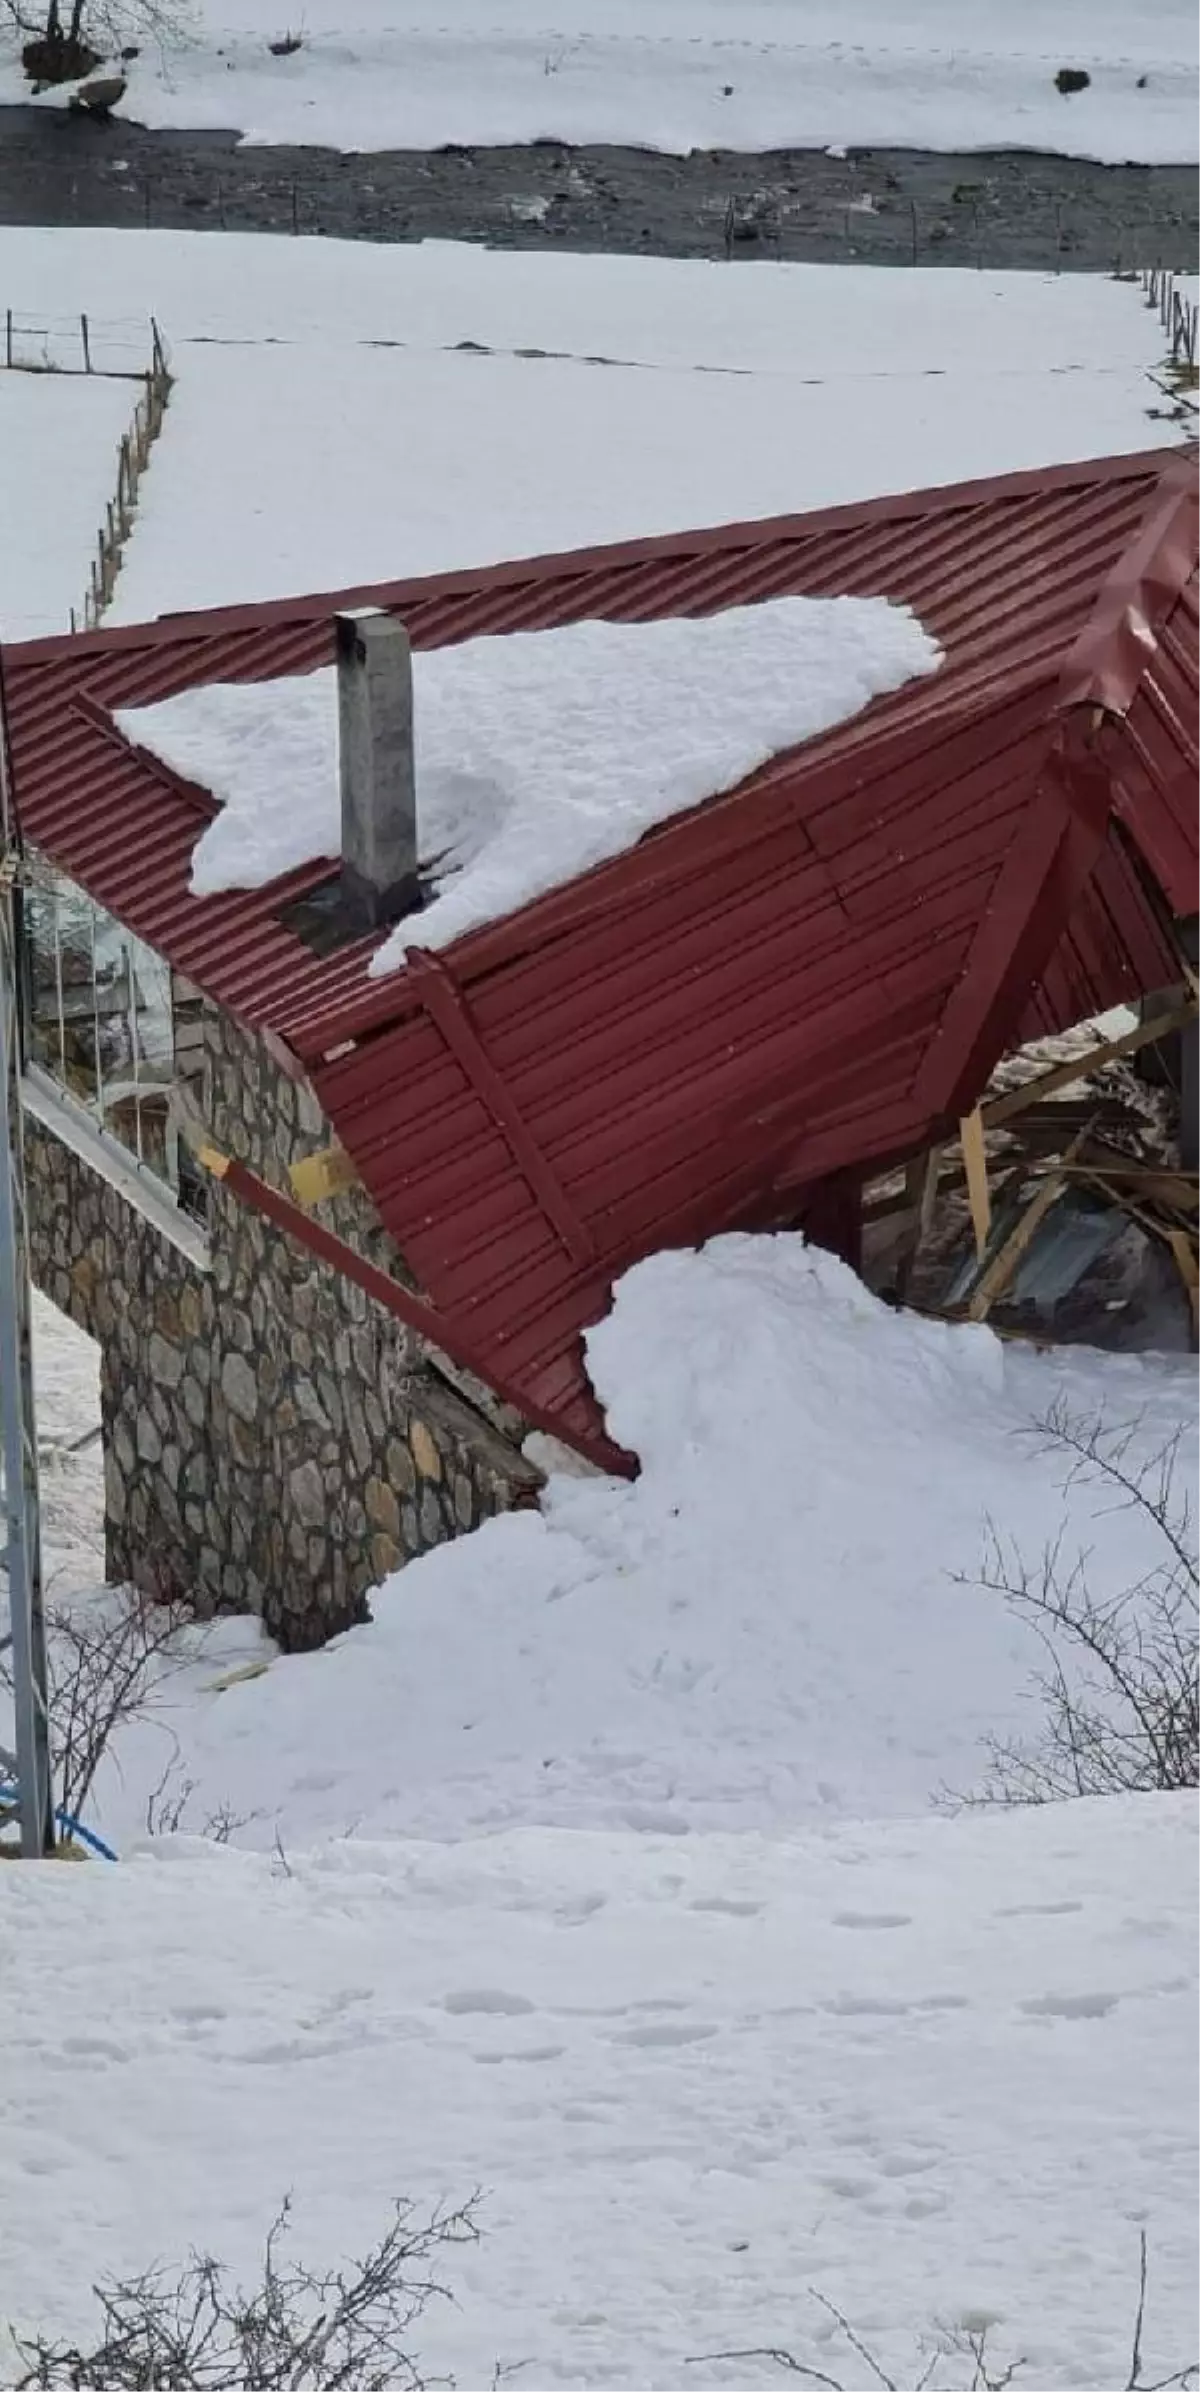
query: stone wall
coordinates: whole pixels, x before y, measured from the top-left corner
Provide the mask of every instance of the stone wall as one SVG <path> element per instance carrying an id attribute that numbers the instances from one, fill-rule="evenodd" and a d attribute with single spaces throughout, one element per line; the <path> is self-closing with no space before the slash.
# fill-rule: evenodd
<path id="1" fill-rule="evenodd" d="M 173 1224 L 163 1205 L 143 1204 L 128 1172 L 105 1176 L 47 1125 L 46 1108 L 28 1122 L 27 1168 L 36 1275 L 44 1291 L 100 1342 L 109 1576 L 191 1601 L 199 1611 L 256 1610 L 287 1649 L 307 1648 L 366 1615 L 368 1590 L 409 1558 L 510 1506 L 535 1500 L 539 1476 L 504 1430 L 515 1424 L 451 1384 L 418 1339 L 363 1292 L 212 1181 L 207 1243 Z M 292 1160 L 331 1142 L 315 1098 L 253 1037 L 207 1008 L 202 1107 L 213 1141 L 281 1188 Z M 334 1232 L 397 1278 L 404 1268 L 360 1189 L 321 1205 L 320 1217 Z"/>

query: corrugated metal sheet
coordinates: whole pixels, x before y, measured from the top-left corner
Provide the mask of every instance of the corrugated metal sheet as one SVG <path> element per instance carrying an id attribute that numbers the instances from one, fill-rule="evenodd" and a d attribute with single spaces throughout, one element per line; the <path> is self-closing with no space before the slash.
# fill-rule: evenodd
<path id="1" fill-rule="evenodd" d="M 1200 760 L 1197 732 L 1198 641 L 1198 587 L 1194 573 L 1173 604 L 1126 713 L 1113 769 L 1117 809 L 1175 915 L 1186 916 L 1197 912 L 1198 836 L 1197 788 Z"/>
<path id="2" fill-rule="evenodd" d="M 1014 948 L 1055 856 L 1037 862 L 1053 767 L 1046 685 L 1031 679 L 1023 694 L 953 723 L 924 722 L 891 757 L 886 781 L 862 773 L 862 750 L 849 745 L 813 778 L 795 757 L 706 815 L 703 852 L 684 821 L 531 914 L 520 950 L 500 954 L 482 934 L 441 967 L 462 1013 L 591 1253 L 582 1261 L 515 1160 L 512 1139 L 422 1000 L 333 1061 L 315 1063 L 316 1088 L 419 1279 L 543 1406 L 559 1410 L 577 1435 L 596 1425 L 579 1357 L 579 1331 L 602 1310 L 612 1275 L 661 1243 L 701 1237 L 758 1212 L 772 1186 L 794 1193 L 831 1170 L 883 1158 L 918 1141 L 931 1120 L 919 1083 L 952 995 L 964 985 L 983 925 L 1002 908 Z M 893 831 L 903 822 L 902 869 Z"/>
<path id="3" fill-rule="evenodd" d="M 1171 977 L 1171 951 L 1151 882 L 1172 845 L 1187 671 L 1195 678 L 1195 599 L 1158 594 L 1166 625 L 1150 689 L 1133 676 L 1119 723 L 1095 739 L 1094 706 L 1065 684 L 1139 644 L 1087 640 L 1131 552 L 1138 591 L 1151 589 L 1158 550 L 1147 534 L 1178 496 L 1180 452 L 1167 451 L 604 551 L 9 650 L 6 666 L 17 788 L 25 833 L 231 1011 L 282 1034 L 307 1065 L 385 1220 L 441 1312 L 469 1327 L 506 1379 L 585 1437 L 598 1426 L 578 1343 L 620 1267 L 655 1246 L 741 1222 L 794 1219 L 813 1180 L 910 1150 L 1017 1029 L 1055 1028 Z M 907 600 L 944 644 L 946 668 L 887 699 L 565 889 L 459 942 L 432 970 L 368 979 L 369 941 L 320 963 L 277 920 L 281 903 L 323 877 L 319 864 L 268 890 L 198 901 L 186 889 L 190 852 L 212 802 L 118 739 L 107 712 L 216 679 L 263 679 L 330 661 L 332 613 L 345 603 L 384 603 L 403 615 L 415 647 L 599 616 L 625 620 L 704 612 L 781 594 L 845 592 Z M 1108 824 L 1118 786 L 1123 829 Z"/>
<path id="4" fill-rule="evenodd" d="M 915 706 L 940 712 L 971 685 L 982 695 L 1050 656 L 1060 657 L 1085 623 L 1097 591 L 1140 525 L 1176 452 L 1167 451 L 685 536 L 462 574 L 160 621 L 151 625 L 10 647 L 5 662 L 15 774 L 26 834 L 241 1018 L 289 1033 L 367 987 L 368 943 L 319 964 L 278 921 L 279 903 L 322 878 L 320 863 L 271 889 L 196 900 L 188 890 L 189 857 L 207 800 L 121 740 L 105 718 L 113 708 L 148 703 L 211 680 L 250 680 L 308 671 L 332 659 L 331 615 L 340 605 L 378 602 L 403 614 L 416 647 L 437 646 L 480 634 L 562 624 L 592 615 L 632 621 L 667 613 L 700 613 L 785 593 L 883 594 L 911 603 L 948 648 L 949 670 L 890 705 L 889 721 Z"/>

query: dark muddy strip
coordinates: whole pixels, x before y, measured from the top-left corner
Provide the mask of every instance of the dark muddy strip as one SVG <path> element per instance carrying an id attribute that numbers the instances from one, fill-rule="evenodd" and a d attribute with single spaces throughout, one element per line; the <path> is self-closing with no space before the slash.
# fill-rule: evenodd
<path id="1" fill-rule="evenodd" d="M 863 149 L 842 160 L 814 151 L 777 151 L 756 156 L 706 151 L 682 159 L 622 148 L 570 149 L 549 143 L 516 148 L 349 155 L 315 148 L 240 148 L 235 133 L 155 132 L 15 106 L 0 111 L 0 223 L 253 230 L 391 241 L 452 238 L 509 248 L 734 258 L 770 256 L 807 261 L 1092 271 L 1151 264 L 1193 267 L 1197 243 L 1197 177 L 1188 166 L 1113 167 L 1033 153 L 947 154 Z"/>

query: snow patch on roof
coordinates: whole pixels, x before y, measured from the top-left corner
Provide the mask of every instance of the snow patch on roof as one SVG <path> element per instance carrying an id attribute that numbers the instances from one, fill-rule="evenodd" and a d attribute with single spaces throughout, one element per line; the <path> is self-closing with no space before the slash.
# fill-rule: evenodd
<path id="1" fill-rule="evenodd" d="M 938 669 L 943 653 L 910 609 L 879 598 L 786 598 L 699 618 L 626 624 L 592 621 L 547 631 L 482 638 L 413 658 L 418 818 L 422 861 L 434 879 L 431 903 L 397 927 L 373 959 L 376 972 L 400 967 L 410 947 L 441 948 L 481 924 L 501 918 L 635 844 L 652 827 L 740 783 L 766 760 L 858 714 L 873 698 Z M 243 685 L 214 685 L 115 716 L 122 733 L 216 796 L 223 810 L 201 835 L 193 858 L 192 887 L 197 896 L 266 884 L 315 858 L 336 856 L 340 847 L 336 674 L 331 668 L 305 677 Z"/>

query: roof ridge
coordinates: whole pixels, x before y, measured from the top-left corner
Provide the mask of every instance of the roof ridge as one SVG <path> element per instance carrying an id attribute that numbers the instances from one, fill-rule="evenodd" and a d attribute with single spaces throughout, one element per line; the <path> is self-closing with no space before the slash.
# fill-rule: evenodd
<path id="1" fill-rule="evenodd" d="M 795 513 L 762 517 L 568 550 L 431 574 L 156 616 L 146 622 L 2 644 L 11 672 L 70 660 L 79 666 L 91 657 L 155 648 L 262 627 L 321 620 L 350 605 L 420 603 L 600 571 L 618 571 L 695 555 L 831 534 L 1041 495 L 1060 489 L 1094 487 L 1156 474 L 1160 479 L 1183 459 L 1195 466 L 1195 449 L 1175 445 L 961 481 Z"/>
<path id="2" fill-rule="evenodd" d="M 1200 502 L 1195 459 L 1184 450 L 1163 475 L 1142 520 L 1104 580 L 1091 613 L 1064 660 L 1059 697 L 1061 708 L 1091 702 L 1117 714 L 1126 714 L 1153 656 L 1158 636 L 1176 601 L 1197 572 L 1197 518 Z"/>

